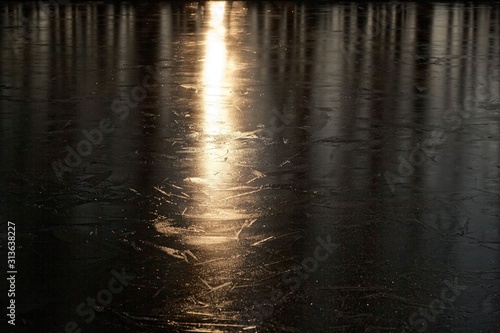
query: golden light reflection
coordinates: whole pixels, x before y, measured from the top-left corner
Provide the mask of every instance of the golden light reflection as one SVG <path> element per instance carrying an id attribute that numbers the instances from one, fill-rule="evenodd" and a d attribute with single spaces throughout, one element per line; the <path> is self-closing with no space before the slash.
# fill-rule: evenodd
<path id="1" fill-rule="evenodd" d="M 227 34 L 226 23 L 226 2 L 214 2 L 208 4 L 209 14 L 205 43 L 205 55 L 203 67 L 203 103 L 204 121 L 203 125 L 204 137 L 204 146 L 200 161 L 200 168 L 206 181 L 205 188 L 210 194 L 203 206 L 208 207 L 202 212 L 198 212 L 197 216 L 190 216 L 200 221 L 207 233 L 202 237 L 196 237 L 187 241 L 192 244 L 205 245 L 221 244 L 235 241 L 234 224 L 234 217 L 238 212 L 233 208 L 226 207 L 224 203 L 218 202 L 223 196 L 227 195 L 226 189 L 234 185 L 236 172 L 233 165 L 229 160 L 235 157 L 232 153 L 234 148 L 231 138 L 232 134 L 235 130 L 231 113 L 232 109 L 230 98 L 230 92 L 234 85 L 232 72 L 228 65 L 229 59 L 226 42 Z"/>
<path id="2" fill-rule="evenodd" d="M 206 53 L 203 76 L 204 92 L 205 129 L 210 138 L 224 132 L 223 124 L 227 119 L 226 111 L 223 104 L 225 95 L 225 91 L 228 87 L 226 75 L 227 54 L 225 40 L 226 34 L 226 30 L 224 26 L 224 20 L 225 2 L 219 2 L 215 3 L 210 3 L 210 19 L 209 26 L 206 38 Z"/>
<path id="3" fill-rule="evenodd" d="M 225 2 L 215 2 L 209 4 L 209 19 L 205 43 L 205 58 L 203 72 L 203 83 L 204 89 L 203 96 L 204 118 L 204 138 L 205 142 L 202 166 L 210 187 L 218 191 L 231 182 L 230 176 L 233 172 L 230 162 L 227 164 L 228 152 L 232 150 L 231 135 L 235 130 L 230 111 L 230 92 L 233 87 L 232 75 L 228 67 L 228 55 L 226 41 L 227 34 L 225 18 Z"/>

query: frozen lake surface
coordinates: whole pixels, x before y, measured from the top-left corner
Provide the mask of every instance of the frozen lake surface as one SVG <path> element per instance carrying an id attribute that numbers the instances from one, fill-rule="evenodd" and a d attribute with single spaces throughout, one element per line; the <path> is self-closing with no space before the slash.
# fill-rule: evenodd
<path id="1" fill-rule="evenodd" d="M 17 224 L 16 332 L 369 332 L 500 332 L 500 4 L 409 3 L 223 2 L 81 2 L 64 5 L 9 1 L 0 3 L 0 239 L 2 262 L 6 260 L 7 220 Z"/>

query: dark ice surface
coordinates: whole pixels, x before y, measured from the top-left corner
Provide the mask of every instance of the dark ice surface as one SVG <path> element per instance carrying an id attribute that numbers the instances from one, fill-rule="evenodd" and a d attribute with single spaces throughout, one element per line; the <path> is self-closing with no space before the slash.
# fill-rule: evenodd
<path id="1" fill-rule="evenodd" d="M 2 332 L 500 332 L 500 3 L 409 3 L 240 2 L 73 2 L 0 2 L 0 219 Z M 7 289 L 7 220 L 16 224 L 16 326 L 6 324 Z"/>

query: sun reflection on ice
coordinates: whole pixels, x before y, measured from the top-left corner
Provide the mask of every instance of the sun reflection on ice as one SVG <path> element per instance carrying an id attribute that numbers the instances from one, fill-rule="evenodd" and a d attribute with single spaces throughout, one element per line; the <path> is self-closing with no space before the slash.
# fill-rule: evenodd
<path id="1" fill-rule="evenodd" d="M 203 79 L 204 89 L 203 101 L 205 114 L 205 130 L 211 140 L 215 136 L 231 130 L 227 126 L 227 111 L 224 105 L 225 98 L 230 82 L 228 82 L 229 77 L 226 72 L 227 60 L 227 53 L 225 40 L 226 34 L 226 29 L 224 26 L 224 18 L 225 2 L 210 3 L 210 20 L 206 38 L 206 53 L 204 65 Z"/>
<path id="2" fill-rule="evenodd" d="M 186 216 L 198 222 L 203 229 L 207 230 L 207 234 L 201 237 L 192 237 L 188 239 L 188 243 L 200 246 L 222 244 L 235 241 L 234 222 L 240 219 L 238 211 L 233 207 L 227 207 L 225 202 L 220 200 L 227 195 L 227 189 L 234 186 L 237 181 L 237 175 L 238 171 L 234 165 L 236 156 L 232 154 L 235 149 L 234 144 L 230 138 L 232 133 L 236 130 L 233 110 L 231 106 L 230 93 L 234 86 L 232 72 L 228 65 L 228 52 L 226 42 L 228 32 L 226 28 L 226 4 L 222 2 L 209 3 L 209 20 L 205 40 L 205 54 L 202 77 L 204 87 L 202 100 L 203 110 L 203 128 L 204 136 L 203 150 L 199 158 L 199 168 L 204 182 L 199 187 L 208 194 L 204 201 L 199 203 L 197 211 L 191 215 L 187 212 Z M 234 215 L 239 217 L 234 219 Z"/>

